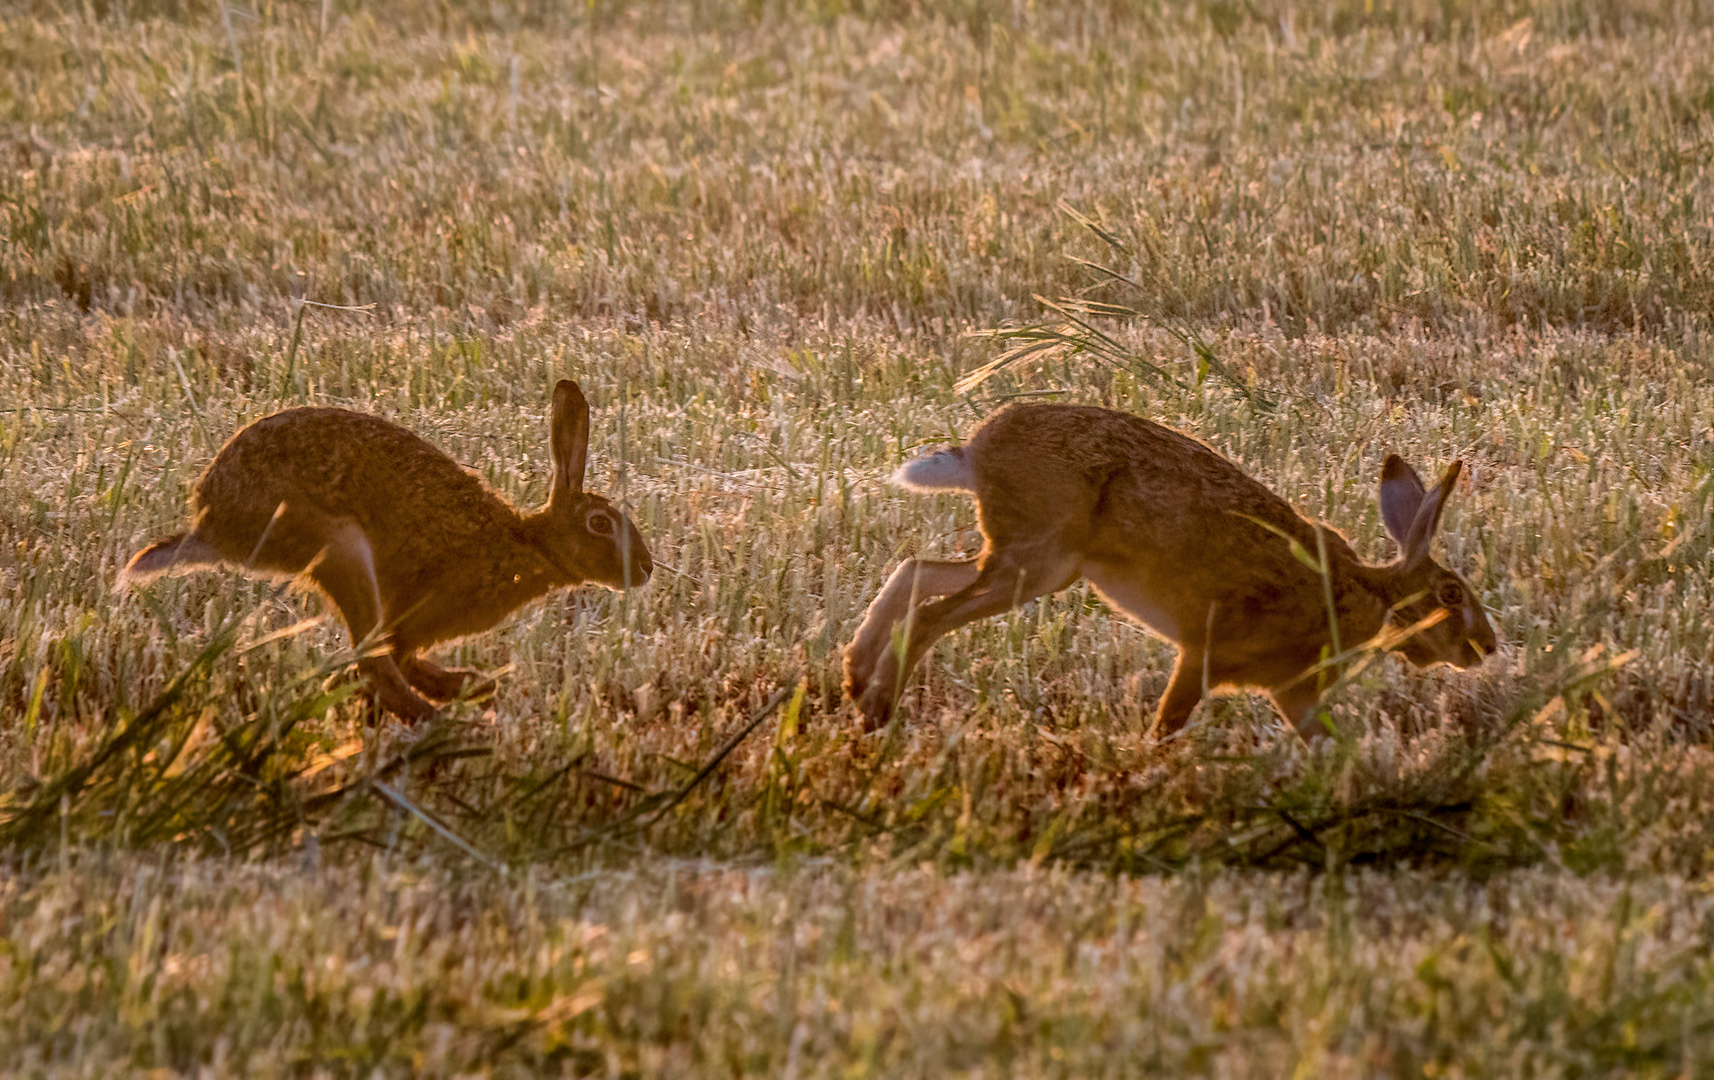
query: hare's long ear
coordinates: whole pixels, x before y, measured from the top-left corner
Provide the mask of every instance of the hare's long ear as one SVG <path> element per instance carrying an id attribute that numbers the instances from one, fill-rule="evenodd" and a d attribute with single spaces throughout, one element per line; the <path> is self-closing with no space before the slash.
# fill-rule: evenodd
<path id="1" fill-rule="evenodd" d="M 560 380 L 554 391 L 551 437 L 551 450 L 555 468 L 551 498 L 557 500 L 582 493 L 589 429 L 588 404 L 578 384 L 571 380 Z"/>
<path id="2" fill-rule="evenodd" d="M 1404 551 L 1412 527 L 1424 498 L 1425 489 L 1417 473 L 1398 456 L 1389 454 L 1384 464 L 1380 488 L 1380 503 L 1386 529 Z"/>
<path id="3" fill-rule="evenodd" d="M 1404 547 L 1407 563 L 1413 566 L 1428 558 L 1431 541 L 1437 529 L 1443 509 L 1454 488 L 1462 470 L 1462 461 L 1454 461 L 1448 468 L 1436 486 L 1426 494 L 1417 512 Z"/>

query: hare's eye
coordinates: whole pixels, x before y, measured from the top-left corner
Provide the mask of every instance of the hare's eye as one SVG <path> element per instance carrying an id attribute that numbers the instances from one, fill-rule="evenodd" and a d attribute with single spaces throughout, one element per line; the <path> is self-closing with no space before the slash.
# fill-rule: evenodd
<path id="1" fill-rule="evenodd" d="M 1445 582 L 1439 588 L 1437 594 L 1437 600 L 1440 605 L 1448 608 L 1461 606 L 1464 601 L 1464 591 L 1461 585 L 1455 582 Z"/>
<path id="2" fill-rule="evenodd" d="M 586 519 L 586 528 L 593 534 L 601 536 L 612 536 L 615 532 L 615 524 L 611 515 L 603 510 L 597 510 L 589 513 Z"/>

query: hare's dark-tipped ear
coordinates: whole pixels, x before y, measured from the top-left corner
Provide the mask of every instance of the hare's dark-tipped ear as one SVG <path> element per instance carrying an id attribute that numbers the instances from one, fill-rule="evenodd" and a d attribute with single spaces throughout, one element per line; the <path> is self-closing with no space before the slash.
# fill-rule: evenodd
<path id="1" fill-rule="evenodd" d="M 1409 535 L 1403 545 L 1407 562 L 1413 566 L 1427 559 L 1432 539 L 1437 529 L 1445 504 L 1456 484 L 1462 469 L 1462 461 L 1455 461 L 1448 468 L 1436 486 L 1425 495 L 1412 524 Z"/>
<path id="2" fill-rule="evenodd" d="M 551 448 L 555 469 L 552 495 L 558 497 L 582 493 L 589 431 L 589 411 L 587 402 L 578 384 L 571 380 L 560 380 L 554 390 L 551 441 Z"/>
<path id="3" fill-rule="evenodd" d="M 1399 543 L 1405 568 L 1414 568 L 1426 560 L 1445 505 L 1461 473 L 1462 461 L 1452 463 L 1432 490 L 1425 491 L 1415 471 L 1395 455 L 1390 455 L 1384 466 L 1381 487 L 1381 498 L 1383 517 L 1388 531 Z"/>

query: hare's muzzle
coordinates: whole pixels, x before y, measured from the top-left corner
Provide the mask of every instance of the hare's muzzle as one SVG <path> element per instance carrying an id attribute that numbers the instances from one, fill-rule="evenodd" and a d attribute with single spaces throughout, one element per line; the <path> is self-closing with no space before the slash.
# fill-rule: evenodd
<path id="1" fill-rule="evenodd" d="M 1462 656 L 1456 666 L 1462 669 L 1473 667 L 1482 663 L 1486 657 L 1497 652 L 1497 639 L 1491 627 L 1482 616 L 1478 615 L 1480 623 L 1471 633 L 1467 634 L 1462 643 Z"/>
<path id="2" fill-rule="evenodd" d="M 620 566 L 619 579 L 611 583 L 616 589 L 632 588 L 646 584 L 652 577 L 654 565 L 647 547 L 633 526 L 626 521 L 627 535 L 617 544 Z"/>

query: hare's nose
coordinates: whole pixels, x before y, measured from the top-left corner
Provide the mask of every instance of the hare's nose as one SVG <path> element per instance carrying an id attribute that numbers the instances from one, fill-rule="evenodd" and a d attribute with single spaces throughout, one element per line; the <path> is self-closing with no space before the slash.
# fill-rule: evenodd
<path id="1" fill-rule="evenodd" d="M 639 541 L 631 543 L 628 550 L 628 573 L 631 586 L 646 584 L 652 576 L 653 568 L 652 558 L 645 545 Z"/>

